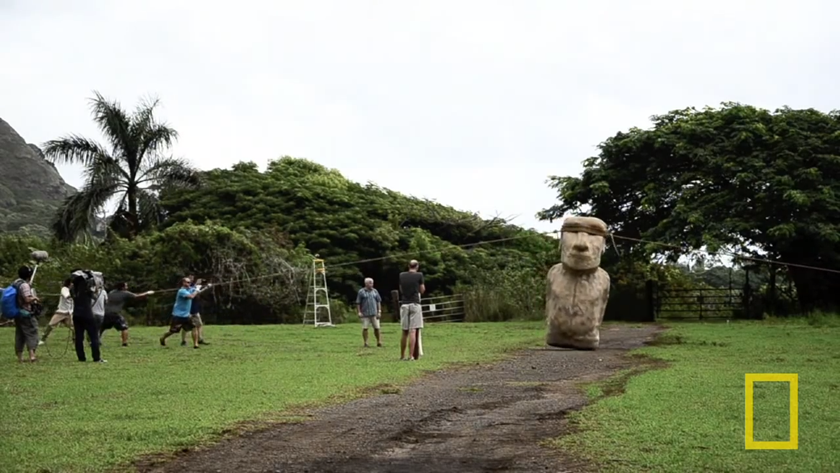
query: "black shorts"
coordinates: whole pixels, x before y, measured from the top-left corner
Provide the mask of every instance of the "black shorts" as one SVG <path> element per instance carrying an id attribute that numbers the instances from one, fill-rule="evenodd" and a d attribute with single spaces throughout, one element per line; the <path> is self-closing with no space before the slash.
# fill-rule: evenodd
<path id="1" fill-rule="evenodd" d="M 104 316 L 101 327 L 102 332 L 103 331 L 113 328 L 119 331 L 123 331 L 128 330 L 128 326 L 126 320 L 122 315 L 118 314 L 110 314 L 106 313 Z"/>
<path id="2" fill-rule="evenodd" d="M 171 320 L 169 332 L 172 333 L 177 333 L 183 329 L 187 331 L 191 331 L 194 327 L 189 317 L 177 317 L 173 316 Z"/>

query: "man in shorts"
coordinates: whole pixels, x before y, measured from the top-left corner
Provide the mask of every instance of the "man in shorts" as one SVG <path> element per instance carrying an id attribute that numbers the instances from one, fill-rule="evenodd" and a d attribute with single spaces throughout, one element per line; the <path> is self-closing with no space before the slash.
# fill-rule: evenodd
<path id="1" fill-rule="evenodd" d="M 191 303 L 190 314 L 190 319 L 193 326 L 197 328 L 198 332 L 199 345 L 206 345 L 209 344 L 203 340 L 203 322 L 200 313 L 200 298 L 194 298 Z M 199 279 L 196 280 L 194 276 L 190 275 L 189 277 L 192 282 L 191 287 L 192 287 L 200 291 L 202 286 L 203 280 Z M 186 346 L 186 340 L 187 330 L 182 328 L 181 333 L 181 346 Z"/>
<path id="2" fill-rule="evenodd" d="M 105 305 L 103 322 L 99 329 L 100 339 L 106 330 L 113 328 L 121 332 L 122 347 L 128 346 L 128 326 L 126 321 L 121 313 L 126 302 L 130 300 L 146 297 L 154 293 L 151 291 L 139 294 L 135 294 L 128 291 L 128 286 L 126 282 L 121 282 L 116 285 L 115 289 L 108 293 L 107 300 Z"/>
<path id="3" fill-rule="evenodd" d="M 184 328 L 191 331 L 193 340 L 194 349 L 198 349 L 198 330 L 193 325 L 190 320 L 190 309 L 192 301 L 197 296 L 204 290 L 212 286 L 211 284 L 200 290 L 196 290 L 196 288 L 191 286 L 192 280 L 188 277 L 184 277 L 181 281 L 180 288 L 176 295 L 176 300 L 173 308 L 172 317 L 169 330 L 159 340 L 161 346 L 166 346 L 166 338 L 179 332 Z"/>
<path id="4" fill-rule="evenodd" d="M 415 361 L 417 337 L 419 330 L 423 328 L 423 317 L 420 302 L 420 296 L 425 292 L 424 277 L 423 273 L 419 272 L 419 262 L 411 259 L 408 271 L 400 273 L 399 277 L 400 297 L 400 318 L 402 331 L 401 346 L 401 360 L 408 361 Z M 406 341 L 409 346 L 409 356 L 405 357 Z"/>
<path id="5" fill-rule="evenodd" d="M 358 308 L 358 314 L 362 322 L 364 347 L 369 347 L 368 342 L 368 328 L 372 325 L 374 329 L 374 334 L 377 341 L 377 346 L 382 348 L 380 327 L 381 309 L 381 298 L 378 292 L 373 286 L 373 278 L 366 278 L 364 281 L 365 287 L 359 290 L 357 295 L 356 304 Z"/>
<path id="6" fill-rule="evenodd" d="M 73 300 L 70 291 L 72 284 L 72 280 L 68 277 L 64 282 L 60 292 L 60 296 L 57 308 L 47 327 L 44 332 L 39 345 L 46 343 L 48 337 L 52 330 L 53 330 L 61 324 L 63 324 L 73 330 L 72 314 L 73 312 Z"/>

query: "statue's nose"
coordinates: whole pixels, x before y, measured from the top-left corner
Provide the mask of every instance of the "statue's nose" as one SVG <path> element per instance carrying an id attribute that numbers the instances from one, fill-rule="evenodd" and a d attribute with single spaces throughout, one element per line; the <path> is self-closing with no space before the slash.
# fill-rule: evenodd
<path id="1" fill-rule="evenodd" d="M 588 247 L 589 246 L 584 243 L 575 243 L 572 248 L 574 251 L 579 252 L 586 252 L 588 251 Z"/>

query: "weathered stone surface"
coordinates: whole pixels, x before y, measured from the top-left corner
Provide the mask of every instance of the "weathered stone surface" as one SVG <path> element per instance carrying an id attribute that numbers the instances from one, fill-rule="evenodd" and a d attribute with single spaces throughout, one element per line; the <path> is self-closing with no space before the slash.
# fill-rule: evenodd
<path id="1" fill-rule="evenodd" d="M 41 151 L 36 145 L 27 143 L 8 123 L 0 118 L 0 232 L 19 232 L 46 233 L 58 207 L 66 197 L 76 192 L 74 188 L 66 184 L 54 166 L 45 160 Z"/>
<path id="2" fill-rule="evenodd" d="M 604 314 L 609 296 L 610 278 L 606 271 L 600 268 L 600 260 L 606 246 L 607 227 L 605 223 L 599 219 L 591 217 L 569 217 L 564 220 L 561 239 L 561 263 L 554 265 L 550 270 L 547 277 L 546 312 L 547 330 L 546 343 L 550 346 L 586 350 L 597 349 L 600 341 L 599 330 Z"/>

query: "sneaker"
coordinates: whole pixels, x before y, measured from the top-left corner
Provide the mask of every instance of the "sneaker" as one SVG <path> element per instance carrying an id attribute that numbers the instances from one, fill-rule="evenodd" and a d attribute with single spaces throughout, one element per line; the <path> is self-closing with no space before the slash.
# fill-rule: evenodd
<path id="1" fill-rule="evenodd" d="M 107 360 L 101 359 L 96 361 L 94 362 L 96 363 L 107 363 Z"/>
<path id="2" fill-rule="evenodd" d="M 199 346 L 198 345 L 194 345 L 193 349 L 194 348 L 195 349 L 199 349 Z"/>
<path id="3" fill-rule="evenodd" d="M 39 341 L 38 345 L 41 346 L 45 344 L 45 341 L 43 340 L 39 340 Z"/>
<path id="4" fill-rule="evenodd" d="M 201 345 L 209 345 L 209 343 L 204 341 L 203 338 L 201 341 L 200 339 L 198 343 Z"/>
<path id="5" fill-rule="evenodd" d="M 382 343 L 377 343 L 377 347 L 381 347 L 379 348 L 383 347 Z"/>
<path id="6" fill-rule="evenodd" d="M 124 343 L 123 342 L 122 347 L 127 347 L 128 345 L 128 343 Z"/>
<path id="7" fill-rule="evenodd" d="M 186 346 L 186 344 L 187 346 L 186 341 L 181 341 L 180 346 Z"/>
<path id="8" fill-rule="evenodd" d="M 165 338 L 160 338 L 159 341 L 161 346 L 162 346 L 166 347 L 166 343 L 164 339 Z"/>

